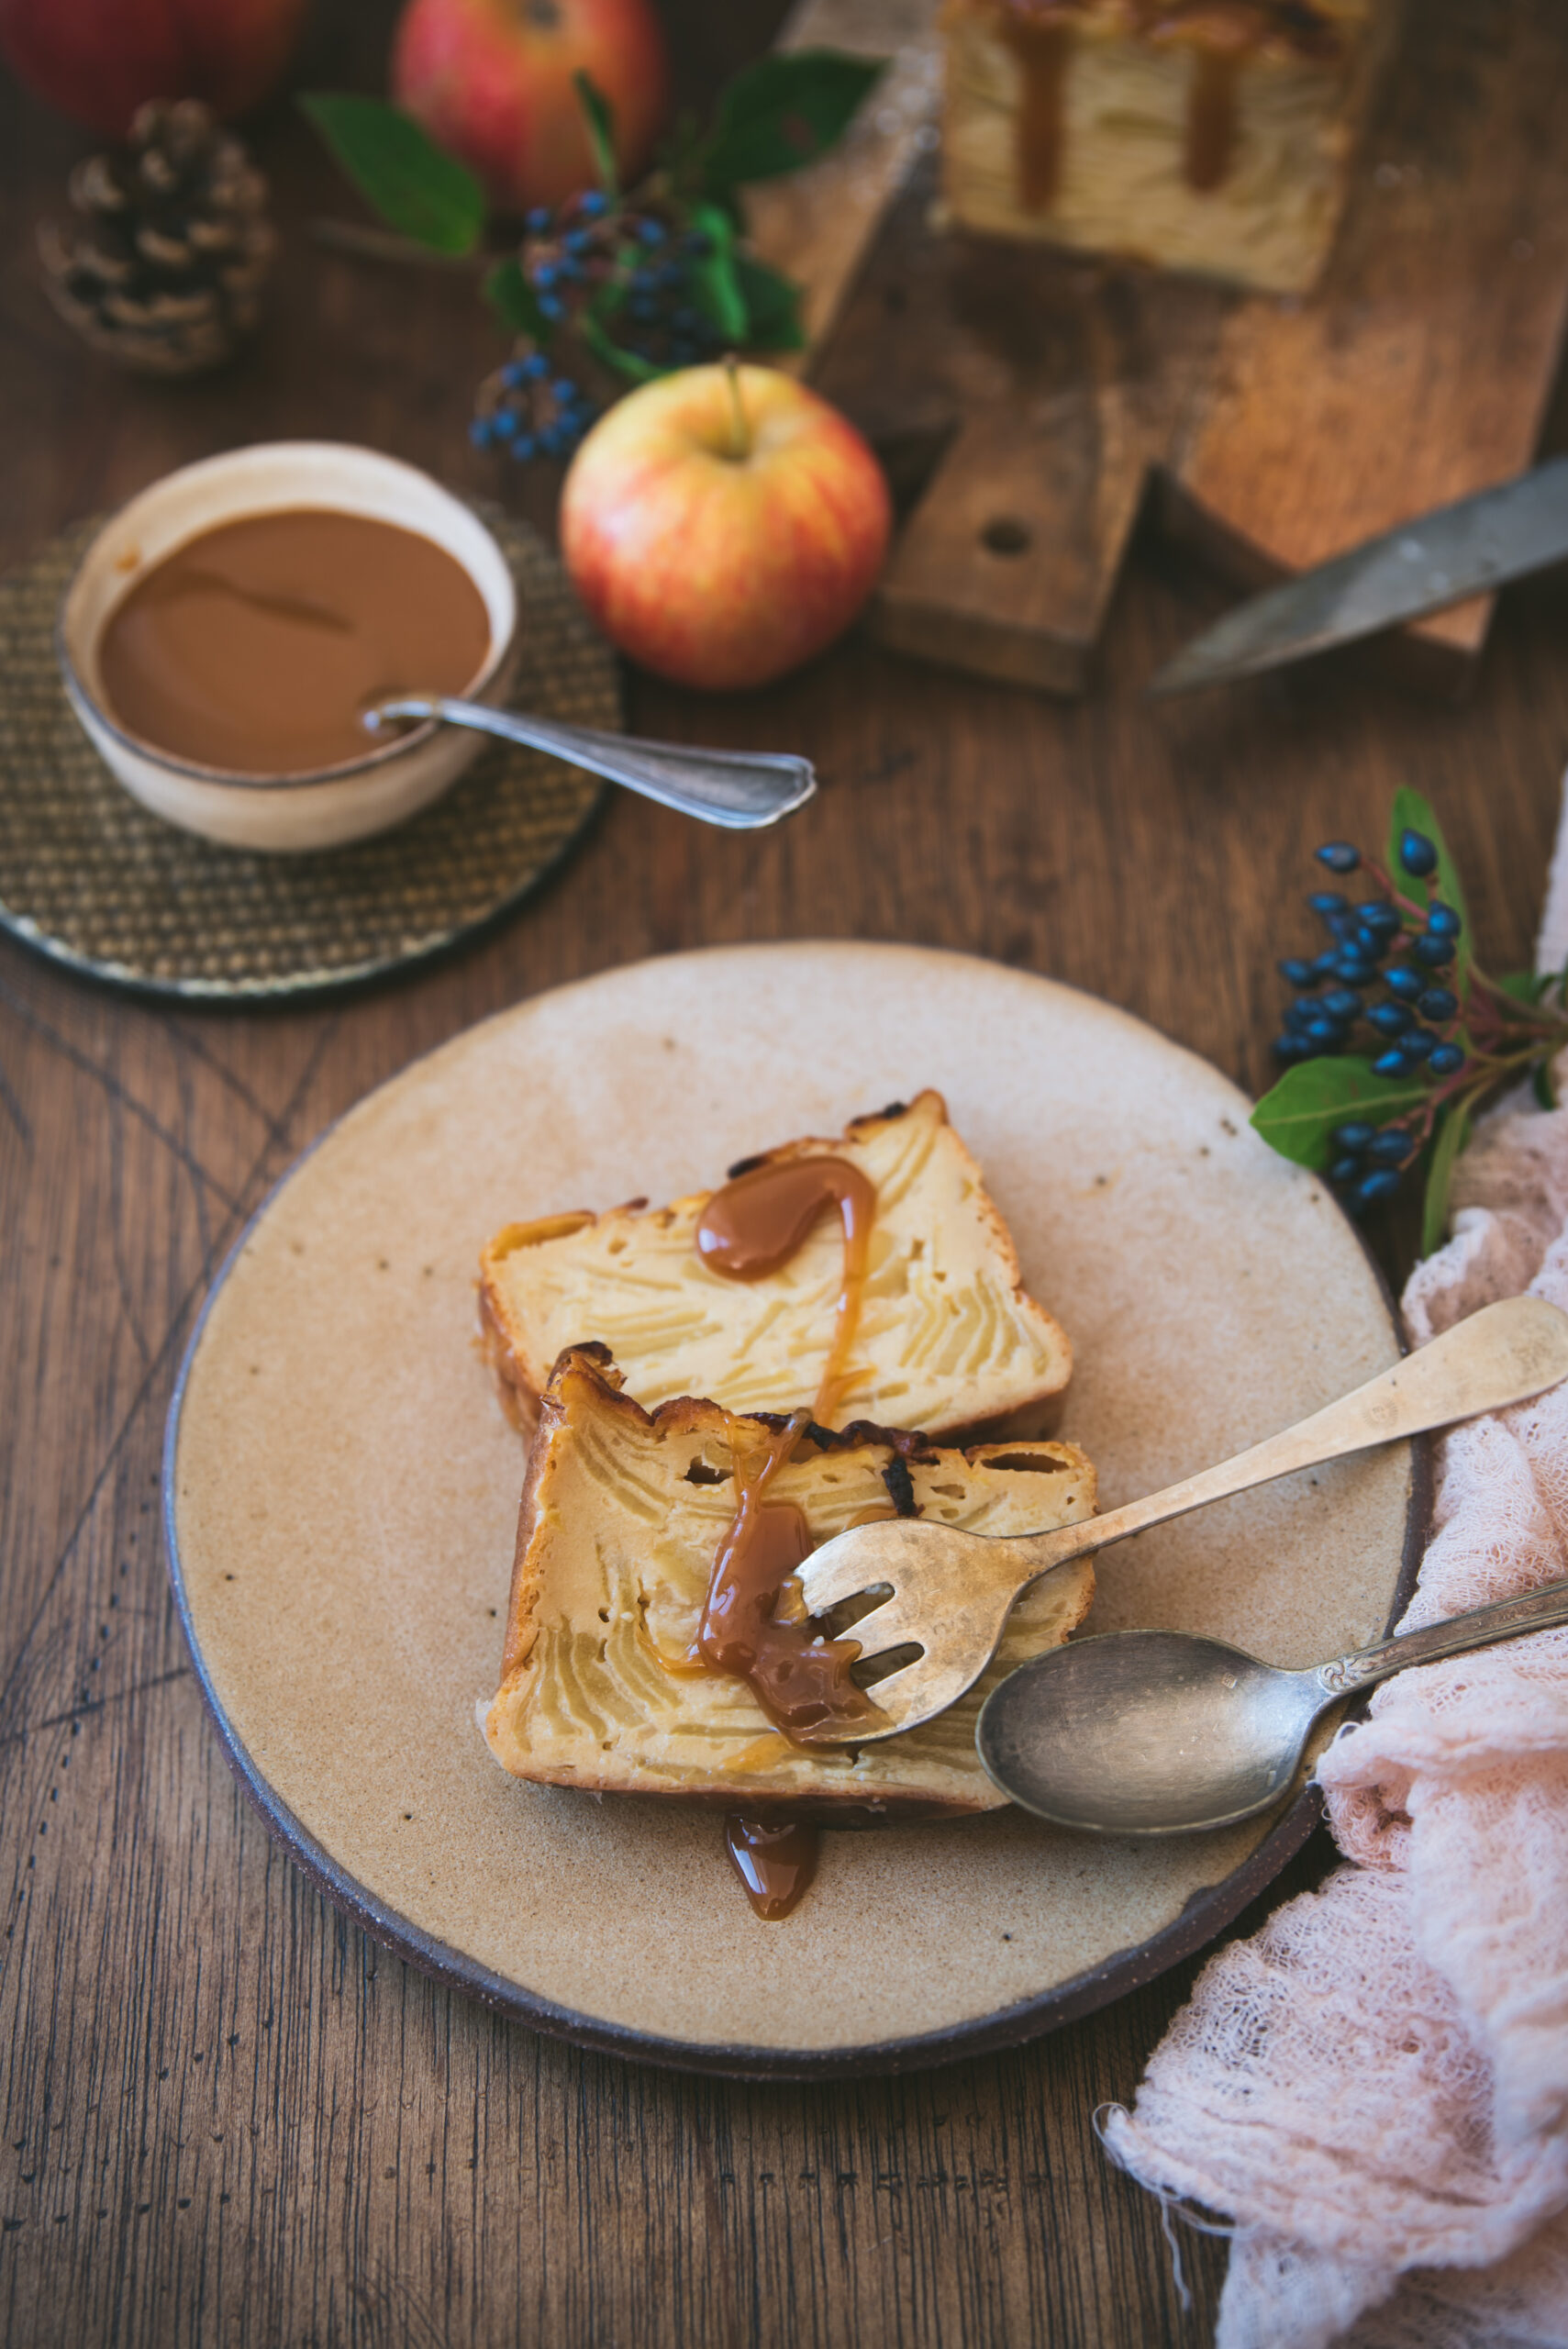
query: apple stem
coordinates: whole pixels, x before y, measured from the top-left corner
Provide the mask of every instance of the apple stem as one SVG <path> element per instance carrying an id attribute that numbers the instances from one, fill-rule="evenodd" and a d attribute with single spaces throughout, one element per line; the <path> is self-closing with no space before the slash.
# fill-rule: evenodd
<path id="1" fill-rule="evenodd" d="M 732 353 L 724 360 L 730 398 L 732 425 L 730 454 L 735 461 L 742 462 L 751 452 L 751 437 L 741 397 L 739 362 Z"/>

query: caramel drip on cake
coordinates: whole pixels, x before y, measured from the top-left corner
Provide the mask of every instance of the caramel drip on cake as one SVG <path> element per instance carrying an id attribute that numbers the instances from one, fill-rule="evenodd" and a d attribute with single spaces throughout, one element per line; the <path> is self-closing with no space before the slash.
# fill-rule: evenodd
<path id="1" fill-rule="evenodd" d="M 1017 194 L 1021 208 L 1036 213 L 1048 209 L 1057 194 L 1061 177 L 1064 139 L 1064 95 L 1071 45 L 1070 9 L 1055 8 L 1010 17 L 1003 34 L 1018 62 L 1020 75 L 1020 100 L 1015 126 Z"/>
<path id="2" fill-rule="evenodd" d="M 1193 50 L 1184 151 L 1184 176 L 1195 192 L 1210 193 L 1224 184 L 1235 158 L 1240 75 L 1245 61 L 1273 39 L 1283 41 L 1302 57 L 1331 62 L 1342 54 L 1340 35 L 1310 0 L 1129 0 L 1130 36 L 1159 45 L 1178 42 Z M 1075 23 L 1081 22 L 1093 0 L 1003 0 L 997 31 L 1019 64 L 1020 88 L 1015 128 L 1017 198 L 1021 210 L 1047 211 L 1059 194 L 1065 150 L 1065 103 Z"/>
<path id="3" fill-rule="evenodd" d="M 823 1212 L 836 1207 L 844 1230 L 844 1267 L 832 1338 L 812 1408 L 798 1411 L 769 1440 L 764 1455 L 750 1473 L 731 1442 L 740 1504 L 715 1559 L 698 1636 L 698 1650 L 708 1667 L 745 1676 L 770 1718 L 796 1744 L 883 1718 L 849 1674 L 861 1651 L 855 1641 L 823 1639 L 810 1621 L 777 1619 L 779 1594 L 814 1546 L 799 1508 L 767 1503 L 766 1489 L 807 1426 L 829 1420 L 843 1383 L 859 1319 L 875 1208 L 875 1188 L 856 1166 L 827 1155 L 741 1171 L 710 1198 L 696 1230 L 696 1243 L 706 1264 L 727 1277 L 756 1281 L 780 1269 L 796 1252 Z M 787 1915 L 809 1886 L 817 1865 L 818 1831 L 802 1820 L 760 1822 L 737 1816 L 727 1822 L 727 1848 L 759 1917 L 771 1921 Z"/>
<path id="4" fill-rule="evenodd" d="M 1238 55 L 1206 47 L 1195 54 L 1187 103 L 1184 164 L 1186 182 L 1198 193 L 1209 193 L 1221 185 L 1229 173 L 1236 143 L 1238 85 L 1241 60 Z"/>
<path id="5" fill-rule="evenodd" d="M 696 1230 L 696 1244 L 705 1263 L 717 1273 L 747 1282 L 761 1279 L 782 1268 L 797 1252 L 820 1215 L 831 1205 L 838 1208 L 844 1232 L 844 1280 L 837 1308 L 834 1334 L 811 1416 L 827 1424 L 835 1405 L 858 1322 L 871 1230 L 875 1216 L 875 1191 L 866 1175 L 849 1162 L 829 1156 L 813 1156 L 740 1171 L 709 1199 Z"/>

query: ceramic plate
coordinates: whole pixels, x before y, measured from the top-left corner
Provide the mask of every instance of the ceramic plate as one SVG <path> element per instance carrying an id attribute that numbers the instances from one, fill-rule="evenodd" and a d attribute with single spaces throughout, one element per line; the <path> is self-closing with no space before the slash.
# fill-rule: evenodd
<path id="1" fill-rule="evenodd" d="M 1392 1310 L 1366 1252 L 1323 1186 L 1257 1141 L 1243 1097 L 1213 1069 L 1120 1012 L 1055 984 L 978 961 L 908 948 L 810 942 L 714 951 L 637 965 L 516 1007 L 415 1064 L 349 1113 L 286 1177 L 238 1245 L 194 1337 L 170 1419 L 165 1509 L 176 1597 L 219 1736 L 266 1819 L 328 1892 L 391 1947 L 536 2026 L 657 2061 L 762 2076 L 906 2067 L 1017 2042 L 1095 2007 L 1213 1936 L 1302 1842 L 1316 1798 L 1217 1836 L 1152 1844 L 1073 1839 L 1013 1811 L 955 1823 L 829 1834 L 817 1883 L 791 1920 L 757 1921 L 728 1869 L 713 1814 L 515 1783 L 491 1759 L 474 1719 L 495 1682 L 523 1460 L 475 1344 L 474 1280 L 481 1242 L 507 1220 L 702 1187 L 739 1156 L 938 1085 L 1017 1238 L 1027 1284 L 1066 1324 L 1078 1359 L 1062 1431 L 1090 1452 L 1107 1508 L 1252 1442 L 1389 1364 L 1400 1351 Z M 1106 1554 L 1090 1629 L 1155 1623 L 1205 1631 L 1292 1667 L 1370 1642 L 1387 1622 L 1421 1519 L 1418 1464 L 1403 1446 L 1228 1501 Z"/>

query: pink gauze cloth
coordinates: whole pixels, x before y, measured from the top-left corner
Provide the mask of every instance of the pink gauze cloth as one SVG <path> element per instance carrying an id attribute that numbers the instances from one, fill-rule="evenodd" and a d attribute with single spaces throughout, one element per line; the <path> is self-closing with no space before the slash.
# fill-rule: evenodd
<path id="1" fill-rule="evenodd" d="M 1154 2193 L 1222 2216 L 1231 2245 L 1215 2349 L 1561 2349 L 1568 2341 L 1568 1629 L 1405 1672 L 1377 1689 L 1363 1724 L 1340 1731 L 1317 1769 L 1345 1865 L 1210 1961 L 1150 2063 L 1131 2112 L 1114 2108 L 1101 2132 L 1111 2157 Z M 1541 1398 L 1466 1424 L 1440 1441 L 1433 1535 L 1404 1630 L 1568 1575 L 1568 1383 Z M 1413 1273 L 1402 1302 L 1418 1344 L 1494 1299 L 1528 1290 L 1568 1309 L 1568 1109 L 1536 1111 L 1515 1098 L 1485 1119 L 1455 1172 L 1453 1239 Z"/>

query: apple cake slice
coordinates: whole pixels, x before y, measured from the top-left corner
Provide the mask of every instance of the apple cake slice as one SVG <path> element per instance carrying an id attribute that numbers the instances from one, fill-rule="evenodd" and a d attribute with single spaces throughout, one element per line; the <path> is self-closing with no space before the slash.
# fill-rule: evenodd
<path id="1" fill-rule="evenodd" d="M 762 1517 L 803 1520 L 803 1551 L 874 1515 L 916 1514 L 980 1533 L 1012 1534 L 1054 1528 L 1094 1513 L 1095 1472 L 1072 1444 L 990 1442 L 958 1450 L 864 1423 L 836 1431 L 813 1424 L 782 1445 L 778 1417 L 740 1417 L 706 1399 L 673 1398 L 650 1414 L 632 1397 L 603 1347 L 584 1346 L 563 1356 L 544 1394 L 520 1514 L 501 1682 L 484 1726 L 495 1756 L 517 1777 L 602 1791 L 680 1796 L 759 1815 L 846 1820 L 859 1814 L 982 1811 L 1005 1804 L 976 1759 L 973 1723 L 983 1697 L 1006 1671 L 1065 1639 L 1089 1608 L 1095 1572 L 1086 1559 L 1050 1575 L 1014 1609 L 1000 1652 L 973 1692 L 937 1720 L 880 1742 L 808 1746 L 785 1736 L 746 1677 L 706 1663 L 700 1643 L 714 1570 L 760 1460 L 776 1459 Z M 822 1652 L 795 1604 L 799 1644 Z M 790 1621 L 788 1580 L 771 1613 Z"/>
<path id="2" fill-rule="evenodd" d="M 699 1192 L 651 1211 L 642 1200 L 597 1216 L 586 1211 L 507 1226 L 482 1252 L 481 1312 L 493 1364 L 527 1419 L 563 1350 L 591 1340 L 606 1343 L 620 1368 L 628 1394 L 650 1408 L 694 1393 L 734 1412 L 811 1408 L 826 1425 L 859 1418 L 942 1431 L 1040 1425 L 1042 1410 L 1068 1382 L 1072 1351 L 1059 1324 L 1024 1291 L 1013 1241 L 937 1091 L 925 1090 L 912 1103 L 854 1120 L 839 1140 L 800 1139 L 740 1164 L 722 1192 Z M 846 1319 L 846 1232 L 825 1193 L 763 1277 L 731 1277 L 703 1250 L 716 1201 L 794 1167 L 863 1186 L 870 1210 L 851 1313 Z"/>
<path id="3" fill-rule="evenodd" d="M 1354 142 L 1396 39 L 1403 0 L 947 0 L 943 159 L 945 203 L 957 222 L 978 230 L 1129 257 L 1281 294 L 1308 290 L 1325 264 L 1344 204 Z"/>

